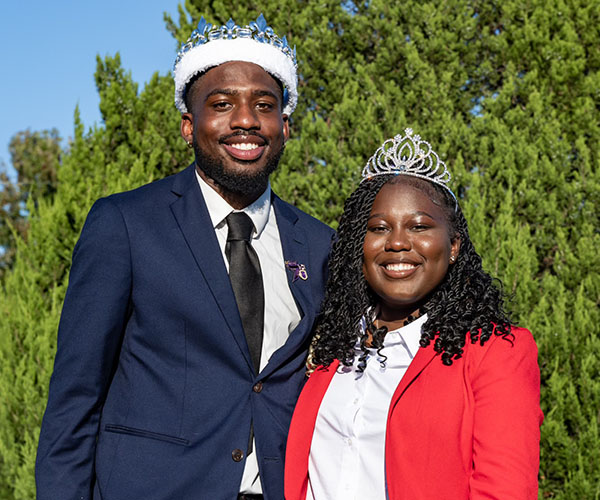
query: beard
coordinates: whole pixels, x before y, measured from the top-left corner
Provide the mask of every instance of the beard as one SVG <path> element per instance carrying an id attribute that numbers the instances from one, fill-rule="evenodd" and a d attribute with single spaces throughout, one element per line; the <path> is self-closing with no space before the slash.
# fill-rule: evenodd
<path id="1" fill-rule="evenodd" d="M 231 193 L 247 196 L 254 195 L 259 195 L 263 193 L 267 187 L 270 174 L 276 170 L 286 145 L 284 143 L 279 150 L 271 152 L 266 156 L 266 162 L 263 168 L 250 173 L 243 173 L 228 171 L 221 160 L 203 151 L 194 136 L 193 141 L 193 146 L 196 164 L 204 173 L 218 185 L 225 190 Z"/>

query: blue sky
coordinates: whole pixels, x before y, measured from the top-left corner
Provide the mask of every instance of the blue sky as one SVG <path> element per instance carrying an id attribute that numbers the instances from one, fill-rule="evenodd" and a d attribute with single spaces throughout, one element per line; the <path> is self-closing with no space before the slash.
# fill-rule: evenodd
<path id="1" fill-rule="evenodd" d="M 176 42 L 167 31 L 163 19 L 163 12 L 167 12 L 177 19 L 178 0 L 147 0 L 143 1 L 121 0 L 60 0 L 52 2 L 36 0 L 23 1 L 5 0 L 0 5 L 0 65 L 2 69 L 0 81 L 0 161 L 9 166 L 8 142 L 16 132 L 27 129 L 40 130 L 56 127 L 64 139 L 73 136 L 73 119 L 75 107 L 78 103 L 85 128 L 100 122 L 99 101 L 93 77 L 97 56 L 120 54 L 123 67 L 131 72 L 134 80 L 142 86 L 156 70 L 163 74 L 170 72 L 177 50 Z"/>

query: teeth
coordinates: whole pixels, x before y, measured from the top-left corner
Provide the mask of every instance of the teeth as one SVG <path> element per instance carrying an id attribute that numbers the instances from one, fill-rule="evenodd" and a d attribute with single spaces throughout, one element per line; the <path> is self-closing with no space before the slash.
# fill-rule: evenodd
<path id="1" fill-rule="evenodd" d="M 408 263 L 395 263 L 393 264 L 388 264 L 384 267 L 388 270 L 393 271 L 399 271 L 415 269 L 416 265 Z"/>
<path id="2" fill-rule="evenodd" d="M 231 146 L 237 149 L 244 150 L 253 150 L 258 148 L 259 146 L 255 143 L 239 143 L 237 144 L 232 144 Z"/>

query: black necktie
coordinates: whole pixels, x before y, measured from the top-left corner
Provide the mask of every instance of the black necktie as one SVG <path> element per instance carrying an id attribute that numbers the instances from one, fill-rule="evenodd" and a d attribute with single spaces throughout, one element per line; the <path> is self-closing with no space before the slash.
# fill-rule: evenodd
<path id="1" fill-rule="evenodd" d="M 235 296 L 254 368 L 257 374 L 259 370 L 263 335 L 264 313 L 264 297 L 263 284 L 260 263 L 257 255 L 250 243 L 252 232 L 254 226 L 249 216 L 242 212 L 232 212 L 226 219 L 228 227 L 228 236 L 225 251 L 229 264 L 229 276 Z"/>

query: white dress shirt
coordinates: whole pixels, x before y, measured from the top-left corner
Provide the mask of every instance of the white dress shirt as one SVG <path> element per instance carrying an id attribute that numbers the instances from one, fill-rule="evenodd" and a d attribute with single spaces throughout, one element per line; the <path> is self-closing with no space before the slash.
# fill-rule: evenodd
<path id="1" fill-rule="evenodd" d="M 255 230 L 253 234 L 252 245 L 260 261 L 264 291 L 264 326 L 260 365 L 260 371 L 264 368 L 275 351 L 284 345 L 289 335 L 299 323 L 301 318 L 293 296 L 289 288 L 280 237 L 274 210 L 271 204 L 271 190 L 270 183 L 262 195 L 253 203 L 242 210 L 235 210 L 208 184 L 200 176 L 196 170 L 196 175 L 220 246 L 225 265 L 229 270 L 229 264 L 225 254 L 228 229 L 225 219 L 231 212 L 242 211 L 250 217 L 254 225 Z M 254 452 L 247 456 L 239 493 L 262 494 L 256 455 Z"/>
<path id="2" fill-rule="evenodd" d="M 421 327 L 427 319 L 426 314 L 406 326 L 386 334 L 381 352 L 387 359 L 377 353 L 377 349 L 369 349 L 365 370 L 361 373 L 356 370 L 361 352 L 358 342 L 355 348 L 356 356 L 352 367 L 340 366 L 333 377 L 319 409 L 309 455 L 309 480 L 307 500 L 386 500 L 385 467 L 385 438 L 388 412 L 394 392 L 417 352 L 421 335 Z"/>

